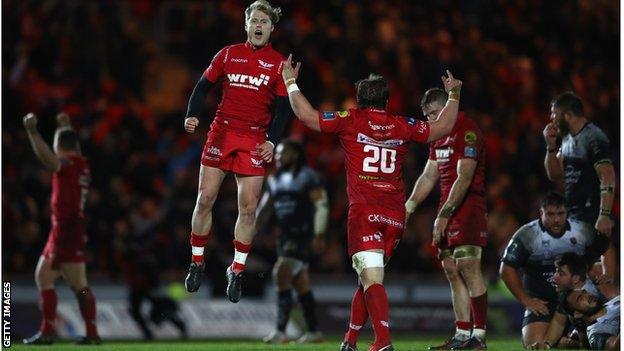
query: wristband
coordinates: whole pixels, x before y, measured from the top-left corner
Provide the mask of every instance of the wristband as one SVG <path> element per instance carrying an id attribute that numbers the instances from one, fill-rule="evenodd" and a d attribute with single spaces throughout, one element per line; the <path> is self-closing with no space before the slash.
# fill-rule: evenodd
<path id="1" fill-rule="evenodd" d="M 287 93 L 290 94 L 296 91 L 300 91 L 300 90 L 296 83 L 294 83 L 289 85 L 288 85 L 287 89 Z"/>
<path id="2" fill-rule="evenodd" d="M 414 212 L 417 206 L 416 207 L 415 201 L 412 200 L 408 200 L 405 204 L 405 208 L 407 212 L 411 214 L 412 213 Z"/>
<path id="3" fill-rule="evenodd" d="M 459 100 L 458 99 L 450 98 L 449 96 L 448 101 L 454 101 L 459 103 Z"/>
<path id="4" fill-rule="evenodd" d="M 452 100 L 459 101 L 460 95 L 460 87 L 455 87 L 451 89 L 448 94 L 449 100 L 454 99 Z"/>
<path id="5" fill-rule="evenodd" d="M 614 187 L 612 186 L 601 186 L 600 188 L 600 192 L 603 193 L 613 193 L 614 191 Z"/>
<path id="6" fill-rule="evenodd" d="M 601 209 L 600 211 L 600 215 L 603 216 L 611 216 L 612 212 L 611 210 Z"/>
<path id="7" fill-rule="evenodd" d="M 452 216 L 456 209 L 456 206 L 449 204 L 448 204 L 444 206 L 438 215 L 438 217 L 445 218 L 449 218 Z"/>

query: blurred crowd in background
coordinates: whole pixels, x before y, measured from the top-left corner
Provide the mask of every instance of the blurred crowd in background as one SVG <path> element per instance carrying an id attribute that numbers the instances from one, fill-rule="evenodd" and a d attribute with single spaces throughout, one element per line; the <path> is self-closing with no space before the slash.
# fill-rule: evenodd
<path id="1" fill-rule="evenodd" d="M 90 276 L 121 280 L 146 271 L 160 271 L 162 279 L 181 280 L 190 261 L 190 221 L 196 195 L 200 155 L 208 128 L 207 118 L 215 112 L 221 93 L 210 92 L 199 133 L 185 134 L 182 122 L 192 88 L 219 48 L 246 40 L 243 13 L 248 1 L 43 1 L 3 0 L 2 77 L 2 238 L 4 275 L 32 274 L 49 232 L 51 176 L 34 157 L 20 118 L 30 110 L 39 116 L 39 131 L 51 142 L 57 112 L 66 111 L 80 136 L 83 151 L 90 160 L 93 180 L 86 206 L 89 238 L 88 267 Z M 420 98 L 427 88 L 441 86 L 440 77 L 448 68 L 463 82 L 461 109 L 477 121 L 486 136 L 489 245 L 484 254 L 484 268 L 489 278 L 495 281 L 499 258 L 510 237 L 521 224 L 537 218 L 540 197 L 553 186 L 546 178 L 543 163 L 545 148 L 542 131 L 548 121 L 550 99 L 570 89 L 583 98 L 587 116 L 607 133 L 612 143 L 616 169 L 619 174 L 619 84 L 620 79 L 618 1 L 471 0 L 467 1 L 281 1 L 271 2 L 283 8 L 284 16 L 271 36 L 274 49 L 303 63 L 298 86 L 319 110 L 341 110 L 354 106 L 354 83 L 372 72 L 382 74 L 390 81 L 390 112 L 421 117 Z M 314 261 L 311 271 L 339 278 L 353 275 L 346 252 L 346 223 L 347 205 L 343 155 L 336 137 L 312 132 L 294 120 L 288 136 L 303 143 L 311 166 L 321 174 L 330 195 L 331 210 L 326 249 Z M 407 273 L 409 277 L 444 279 L 431 246 L 431 229 L 439 196 L 437 189 L 413 216 L 389 268 L 389 277 Z M 221 274 L 231 258 L 233 230 L 237 212 L 235 180 L 230 176 L 224 183 L 217 202 L 208 253 L 210 274 Z M 275 258 L 275 230 L 255 236 L 249 268 L 268 273 Z M 410 191 L 427 158 L 427 145 L 413 145 L 404 169 L 404 178 Z M 619 200 L 614 208 L 619 223 Z"/>

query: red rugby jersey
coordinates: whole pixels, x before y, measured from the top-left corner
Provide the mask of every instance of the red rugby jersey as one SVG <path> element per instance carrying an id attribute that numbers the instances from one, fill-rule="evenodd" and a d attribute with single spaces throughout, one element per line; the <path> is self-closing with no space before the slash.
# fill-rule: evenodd
<path id="1" fill-rule="evenodd" d="M 440 177 L 441 196 L 440 201 L 440 206 L 446 202 L 450 193 L 452 186 L 457 178 L 457 165 L 460 159 L 469 158 L 473 159 L 477 161 L 477 167 L 471 184 L 467 192 L 461 205 L 468 204 L 486 209 L 485 190 L 484 182 L 485 176 L 485 158 L 484 137 L 482 132 L 474 120 L 468 118 L 464 112 L 459 112 L 456 122 L 450 134 L 430 144 L 429 159 L 437 162 L 437 166 Z"/>
<path id="2" fill-rule="evenodd" d="M 84 206 L 86 199 L 90 182 L 90 171 L 87 159 L 79 155 L 65 157 L 61 159 L 61 167 L 59 171 L 53 173 L 52 180 L 51 211 L 52 220 L 63 220 L 79 218 L 84 218 Z"/>
<path id="3" fill-rule="evenodd" d="M 404 209 L 405 195 L 402 174 L 402 168 L 408 149 L 408 143 L 412 141 L 425 143 L 429 137 L 430 129 L 429 124 L 420 120 L 387 114 L 385 110 L 368 108 L 334 112 L 319 112 L 319 119 L 321 132 L 335 133 L 339 135 L 341 144 L 345 154 L 345 165 L 347 176 L 348 193 L 350 204 L 361 203 L 376 206 L 381 206 L 396 210 Z"/>
<path id="4" fill-rule="evenodd" d="M 215 122 L 225 124 L 230 128 L 243 132 L 258 133 L 266 133 L 271 120 L 271 110 L 275 96 L 288 96 L 281 74 L 281 65 L 285 57 L 273 49 L 270 43 L 259 49 L 254 50 L 253 46 L 248 42 L 228 46 L 220 50 L 215 56 L 203 75 L 208 81 L 221 84 L 223 89 L 222 98 L 215 116 Z"/>

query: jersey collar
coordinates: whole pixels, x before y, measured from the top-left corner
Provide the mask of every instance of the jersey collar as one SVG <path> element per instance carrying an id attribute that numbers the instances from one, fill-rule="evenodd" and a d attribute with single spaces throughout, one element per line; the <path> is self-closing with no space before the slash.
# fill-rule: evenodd
<path id="1" fill-rule="evenodd" d="M 254 52 L 261 52 L 272 48 L 272 46 L 270 42 L 267 42 L 267 44 L 265 46 L 258 49 L 254 49 L 254 46 L 248 41 L 244 43 L 245 47 L 253 51 Z"/>
<path id="2" fill-rule="evenodd" d="M 382 113 L 384 114 L 388 112 L 384 109 L 381 109 L 373 107 L 367 107 L 363 109 L 365 110 L 364 111 L 376 113 Z"/>
<path id="3" fill-rule="evenodd" d="M 566 221 L 566 224 L 565 231 L 560 235 L 559 236 L 555 235 L 548 230 L 543 224 L 540 217 L 540 219 L 538 219 L 538 223 L 542 231 L 547 233 L 551 236 L 555 238 L 561 238 L 567 232 L 571 230 L 571 226 L 569 220 Z"/>

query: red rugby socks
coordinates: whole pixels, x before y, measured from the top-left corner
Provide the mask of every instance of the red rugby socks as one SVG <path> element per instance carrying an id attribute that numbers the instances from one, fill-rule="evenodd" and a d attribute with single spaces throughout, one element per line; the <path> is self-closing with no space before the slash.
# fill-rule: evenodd
<path id="1" fill-rule="evenodd" d="M 192 261 L 198 265 L 203 264 L 204 260 L 204 248 L 208 241 L 208 235 L 199 235 L 193 232 L 191 234 L 190 242 L 192 250 Z"/>
<path id="2" fill-rule="evenodd" d="M 486 323 L 487 317 L 487 291 L 485 293 L 479 296 L 475 297 L 471 297 L 471 309 L 473 317 L 474 323 L 473 331 L 473 335 L 483 339 L 485 338 Z"/>
<path id="3" fill-rule="evenodd" d="M 368 312 L 366 308 L 366 303 L 364 297 L 364 292 L 362 286 L 358 286 L 356 290 L 352 299 L 350 320 L 349 324 L 349 328 L 343 340 L 352 345 L 356 345 L 361 329 L 368 319 Z"/>
<path id="4" fill-rule="evenodd" d="M 384 286 L 380 284 L 372 284 L 364 293 L 364 297 L 367 309 L 371 319 L 373 328 L 375 335 L 375 340 L 373 345 L 382 347 L 390 344 L 390 334 L 388 316 L 388 300 Z"/>
<path id="5" fill-rule="evenodd" d="M 58 302 L 57 295 L 54 289 L 47 289 L 40 291 L 40 306 L 42 314 L 42 318 L 40 327 L 40 331 L 44 334 L 48 335 L 54 332 L 54 325 L 56 317 L 57 303 Z"/>
<path id="6" fill-rule="evenodd" d="M 234 240 L 234 244 L 235 250 L 233 262 L 231 266 L 234 273 L 238 274 L 242 272 L 245 268 L 246 260 L 251 248 L 251 244 L 245 244 L 237 240 Z"/>
<path id="7" fill-rule="evenodd" d="M 87 287 L 81 291 L 77 292 L 76 295 L 82 317 L 85 323 L 86 332 L 87 336 L 93 338 L 97 338 L 98 334 L 96 322 L 96 306 L 95 297 L 93 294 L 91 289 Z"/>

